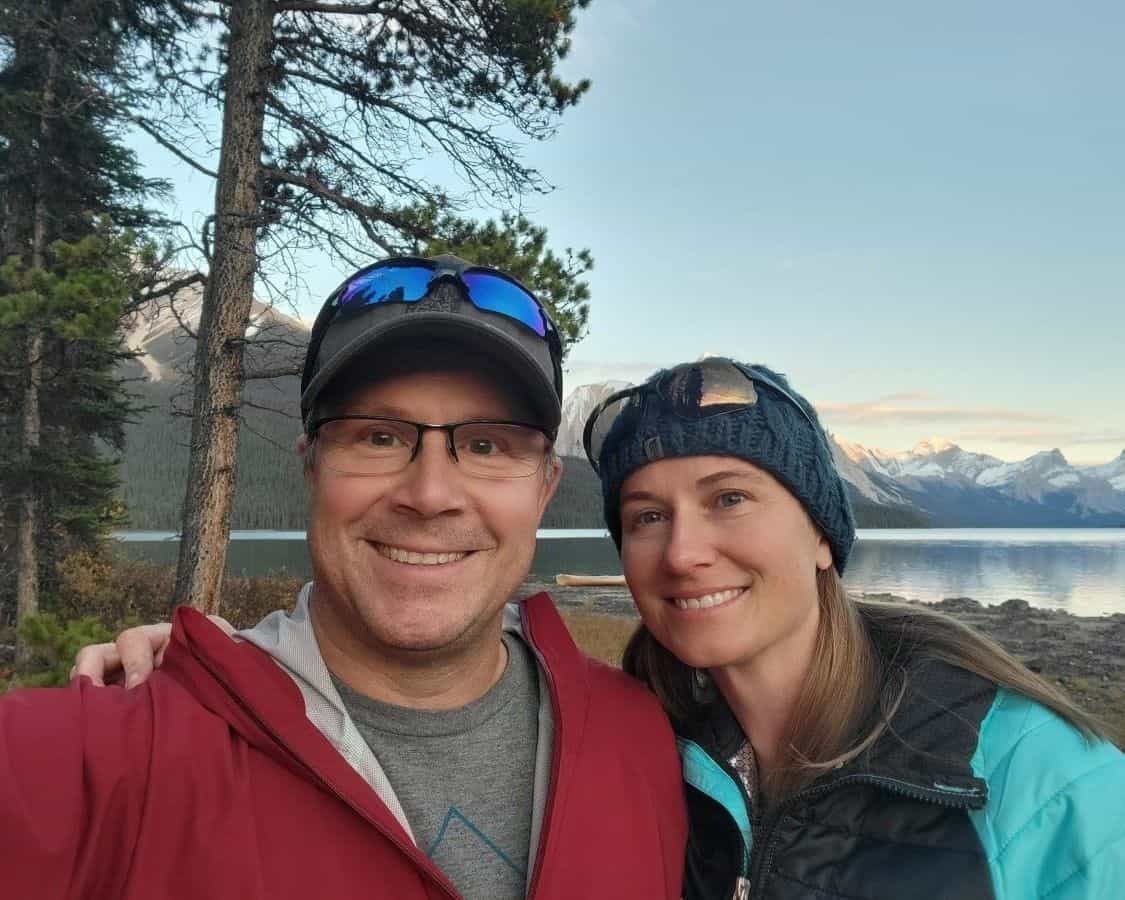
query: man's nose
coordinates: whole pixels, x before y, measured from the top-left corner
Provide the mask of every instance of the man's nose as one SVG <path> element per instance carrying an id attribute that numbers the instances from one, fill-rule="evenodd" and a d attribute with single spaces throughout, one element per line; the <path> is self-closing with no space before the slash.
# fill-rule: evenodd
<path id="1" fill-rule="evenodd" d="M 460 511 L 465 505 L 465 475 L 451 454 L 448 436 L 440 431 L 425 431 L 413 459 L 401 472 L 393 492 L 394 502 L 399 508 L 427 518 Z"/>

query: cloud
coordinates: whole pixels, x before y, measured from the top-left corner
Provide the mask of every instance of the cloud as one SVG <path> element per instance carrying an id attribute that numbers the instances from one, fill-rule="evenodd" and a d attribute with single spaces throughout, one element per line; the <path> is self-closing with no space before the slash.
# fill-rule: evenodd
<path id="1" fill-rule="evenodd" d="M 1087 445 L 1098 445 L 1105 444 L 1125 446 L 1125 430 L 1088 430 L 1072 428 L 1016 428 L 972 428 L 960 430 L 957 434 L 957 440 L 971 441 L 978 440 L 1000 443 L 1038 446 Z"/>
<path id="2" fill-rule="evenodd" d="M 852 403 L 834 404 L 830 403 L 816 404 L 821 417 L 837 427 L 841 426 L 931 423 L 944 424 L 967 422 L 1046 424 L 1067 424 L 1070 420 L 1057 415 L 1006 408 L 976 408 L 930 405 L 934 396 L 927 392 L 902 392 L 885 395 L 871 400 Z"/>

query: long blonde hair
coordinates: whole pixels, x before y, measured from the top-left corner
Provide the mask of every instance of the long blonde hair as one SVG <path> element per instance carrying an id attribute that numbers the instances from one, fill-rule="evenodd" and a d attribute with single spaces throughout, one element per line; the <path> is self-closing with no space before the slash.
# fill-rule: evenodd
<path id="1" fill-rule="evenodd" d="M 834 567 L 817 573 L 820 618 L 813 659 L 787 726 L 781 765 L 763 774 L 763 788 L 770 804 L 802 788 L 820 774 L 860 755 L 882 735 L 908 688 L 908 664 L 922 659 L 939 660 L 969 671 L 1031 699 L 1055 712 L 1090 738 L 1108 739 L 1105 725 L 1075 704 L 1064 692 L 1031 671 L 990 638 L 944 614 L 919 606 L 879 601 L 859 601 L 849 598 Z M 677 730 L 691 730 L 714 711 L 714 700 L 699 696 L 695 671 L 662 646 L 642 623 L 630 639 L 623 657 L 624 670 L 651 686 Z"/>

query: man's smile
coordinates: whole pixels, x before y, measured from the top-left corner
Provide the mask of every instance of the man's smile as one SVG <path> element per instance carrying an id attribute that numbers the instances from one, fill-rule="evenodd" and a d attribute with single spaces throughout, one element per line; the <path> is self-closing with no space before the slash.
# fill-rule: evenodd
<path id="1" fill-rule="evenodd" d="M 411 565 L 428 566 L 444 565 L 457 562 L 469 556 L 469 551 L 416 551 L 377 542 L 369 542 L 381 555 L 395 562 Z"/>

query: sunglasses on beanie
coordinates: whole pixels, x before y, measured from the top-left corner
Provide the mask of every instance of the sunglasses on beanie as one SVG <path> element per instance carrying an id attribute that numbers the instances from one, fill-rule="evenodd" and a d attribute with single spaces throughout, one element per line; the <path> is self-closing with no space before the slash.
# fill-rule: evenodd
<path id="1" fill-rule="evenodd" d="M 723 358 L 710 358 L 696 362 L 682 364 L 664 373 L 657 380 L 627 388 L 612 395 L 597 406 L 588 418 L 584 430 L 583 443 L 586 454 L 595 471 L 599 470 L 598 460 L 606 439 L 619 415 L 631 406 L 641 406 L 650 400 L 660 402 L 664 410 L 684 420 L 697 421 L 731 413 L 758 404 L 758 388 L 766 388 L 779 394 L 800 412 L 816 433 L 819 429 L 805 408 L 774 379 L 757 369 Z"/>

